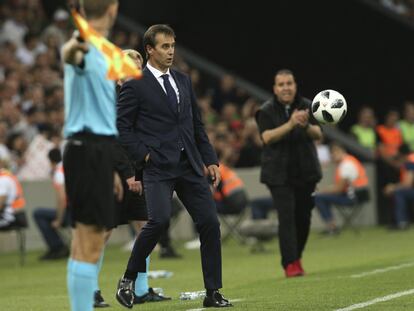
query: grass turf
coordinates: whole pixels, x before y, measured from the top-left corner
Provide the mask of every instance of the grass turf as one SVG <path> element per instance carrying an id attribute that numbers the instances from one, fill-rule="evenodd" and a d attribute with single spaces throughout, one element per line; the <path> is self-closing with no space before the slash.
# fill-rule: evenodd
<path id="1" fill-rule="evenodd" d="M 408 263 L 414 263 L 414 230 L 402 232 L 390 232 L 380 228 L 364 230 L 358 235 L 351 231 L 344 232 L 339 237 L 324 238 L 312 233 L 303 261 L 307 276 L 286 280 L 279 264 L 280 258 L 276 240 L 265 244 L 269 252 L 257 254 L 251 254 L 248 247 L 239 245 L 232 241 L 223 245 L 223 277 L 224 287 L 222 291 L 229 299 L 236 299 L 234 310 L 334 310 L 365 301 L 414 288 L 414 265 L 403 268 L 352 279 L 351 275 Z M 0 311 L 28 311 L 69 310 L 68 300 L 66 292 L 66 261 L 50 262 L 38 262 L 39 252 L 29 252 L 25 267 L 19 266 L 17 253 L 0 254 Z M 201 308 L 202 300 L 180 301 L 178 297 L 181 291 L 195 291 L 203 289 L 199 252 L 184 250 L 178 246 L 178 251 L 183 255 L 183 259 L 173 260 L 159 260 L 158 254 L 154 254 L 151 263 L 151 270 L 167 270 L 175 273 L 171 278 L 150 280 L 150 286 L 163 288 L 166 295 L 174 297 L 171 302 L 149 303 L 134 306 L 135 310 L 185 310 Z M 111 246 L 106 250 L 104 263 L 100 278 L 100 286 L 105 299 L 111 304 L 111 308 L 106 310 L 127 310 L 119 305 L 114 296 L 118 279 L 123 272 L 129 254 L 121 251 L 119 246 Z M 368 306 L 363 310 L 414 310 L 414 294 Z"/>

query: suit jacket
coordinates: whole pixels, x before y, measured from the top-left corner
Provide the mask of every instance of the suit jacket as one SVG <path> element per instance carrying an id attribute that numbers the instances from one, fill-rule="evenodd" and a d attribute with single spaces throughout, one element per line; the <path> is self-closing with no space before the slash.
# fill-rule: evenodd
<path id="1" fill-rule="evenodd" d="M 143 77 L 139 80 L 129 80 L 122 85 L 118 98 L 117 111 L 117 125 L 119 132 L 121 144 L 125 147 L 131 158 L 138 164 L 143 164 L 146 155 L 150 153 L 150 161 L 158 170 L 158 174 L 166 175 L 177 166 L 180 160 L 181 151 L 178 143 L 181 141 L 190 163 L 198 175 L 204 176 L 204 165 L 218 164 L 217 156 L 206 135 L 190 79 L 187 75 L 170 69 L 171 74 L 177 85 L 179 92 L 179 105 L 175 108 L 168 102 L 166 94 L 157 80 L 147 67 L 143 69 Z"/>

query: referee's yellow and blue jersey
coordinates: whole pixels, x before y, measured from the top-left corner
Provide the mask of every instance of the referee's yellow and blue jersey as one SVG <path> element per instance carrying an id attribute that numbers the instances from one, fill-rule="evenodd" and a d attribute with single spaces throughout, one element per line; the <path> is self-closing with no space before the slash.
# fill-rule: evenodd
<path id="1" fill-rule="evenodd" d="M 65 119 L 64 136 L 67 137 L 79 132 L 88 132 L 99 135 L 118 135 L 116 124 L 116 93 L 114 81 L 108 80 L 107 75 L 108 66 L 102 54 L 93 46 L 89 44 L 89 52 L 85 54 L 85 60 L 83 68 L 67 64 L 64 67 L 64 88 L 65 110 Z"/>

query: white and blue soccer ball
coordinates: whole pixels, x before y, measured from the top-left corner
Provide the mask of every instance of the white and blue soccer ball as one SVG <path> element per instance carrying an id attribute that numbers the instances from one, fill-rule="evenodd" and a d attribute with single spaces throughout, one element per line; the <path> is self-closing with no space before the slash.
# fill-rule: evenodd
<path id="1" fill-rule="evenodd" d="M 311 110 L 313 115 L 316 120 L 322 124 L 337 124 L 343 120 L 347 112 L 347 104 L 345 99 L 342 94 L 334 90 L 328 90 L 330 89 L 319 92 L 315 97 L 312 102 Z"/>

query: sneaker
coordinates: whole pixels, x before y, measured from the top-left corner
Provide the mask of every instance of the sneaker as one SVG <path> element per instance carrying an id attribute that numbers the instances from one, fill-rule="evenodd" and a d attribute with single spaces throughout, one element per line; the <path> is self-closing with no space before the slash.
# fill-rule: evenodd
<path id="1" fill-rule="evenodd" d="M 304 271 L 300 269 L 300 268 L 297 263 L 297 261 L 295 261 L 291 263 L 287 265 L 288 266 L 284 269 L 285 271 L 285 275 L 287 278 L 294 277 L 302 276 L 304 275 Z"/>
<path id="2" fill-rule="evenodd" d="M 225 298 L 224 297 L 219 291 L 214 291 L 212 295 L 211 296 L 207 296 L 205 297 L 203 302 L 203 306 L 207 308 L 210 307 L 218 308 L 223 307 L 230 307 L 234 306 L 229 302 L 229 300 Z"/>
<path id="3" fill-rule="evenodd" d="M 135 294 L 133 289 L 134 287 L 134 281 L 124 278 L 123 278 L 119 280 L 118 284 L 118 288 L 116 294 L 116 298 L 120 304 L 124 306 L 124 307 L 131 308 L 133 307 L 134 299 Z"/>
<path id="4" fill-rule="evenodd" d="M 136 304 L 141 304 L 147 302 L 159 302 L 169 300 L 171 300 L 171 297 L 166 297 L 154 291 L 153 288 L 149 288 L 148 293 L 142 296 L 138 296 L 134 294 L 134 298 L 133 303 Z"/>
<path id="5" fill-rule="evenodd" d="M 105 302 L 103 296 L 102 298 L 101 292 L 102 291 L 98 290 L 94 292 L 94 308 L 105 308 L 110 306 L 109 304 Z"/>

